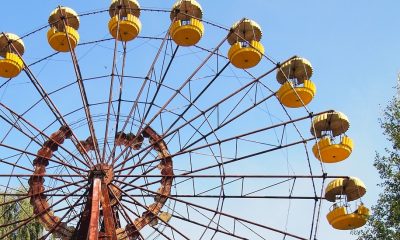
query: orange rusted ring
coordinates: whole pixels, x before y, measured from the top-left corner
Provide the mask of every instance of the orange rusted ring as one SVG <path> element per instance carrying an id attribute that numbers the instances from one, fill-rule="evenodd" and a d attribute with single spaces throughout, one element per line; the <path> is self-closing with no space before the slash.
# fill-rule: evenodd
<path id="1" fill-rule="evenodd" d="M 48 232 L 51 229 L 53 229 L 56 236 L 62 239 L 70 239 L 73 233 L 66 223 L 59 223 L 60 219 L 51 211 L 49 203 L 47 201 L 47 196 L 43 193 L 45 189 L 44 186 L 44 176 L 46 172 L 46 167 L 49 163 L 49 159 L 53 156 L 54 151 L 57 151 L 59 145 L 61 145 L 66 139 L 71 137 L 72 131 L 67 127 L 64 126 L 54 133 L 50 135 L 50 139 L 44 143 L 41 149 L 37 153 L 37 157 L 33 160 L 34 169 L 34 173 L 30 178 L 28 182 L 29 186 L 29 195 L 31 195 L 30 202 L 33 207 L 34 214 L 38 214 L 39 220 Z"/>

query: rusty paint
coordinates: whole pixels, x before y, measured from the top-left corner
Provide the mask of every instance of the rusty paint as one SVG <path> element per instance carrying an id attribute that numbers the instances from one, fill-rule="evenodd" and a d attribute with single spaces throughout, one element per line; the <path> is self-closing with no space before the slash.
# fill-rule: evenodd
<path id="1" fill-rule="evenodd" d="M 103 180 L 101 187 L 102 195 L 101 202 L 103 211 L 103 215 L 105 232 L 105 239 L 117 240 L 116 228 L 113 211 L 110 202 L 110 195 L 108 190 L 107 185 Z"/>
<path id="2" fill-rule="evenodd" d="M 99 226 L 100 208 L 101 188 L 101 179 L 99 178 L 94 178 L 93 183 L 92 204 L 91 214 L 89 228 L 89 235 L 88 239 L 91 240 L 98 240 L 99 230 Z"/>

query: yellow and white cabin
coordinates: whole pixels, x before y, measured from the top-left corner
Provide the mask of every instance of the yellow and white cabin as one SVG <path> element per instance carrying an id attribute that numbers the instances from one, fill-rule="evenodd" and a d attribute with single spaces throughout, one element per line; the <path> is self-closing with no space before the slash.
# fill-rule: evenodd
<path id="1" fill-rule="evenodd" d="M 13 78 L 19 75 L 24 67 L 23 61 L 21 57 L 24 54 L 25 48 L 24 44 L 20 37 L 14 34 L 10 33 L 1 33 L 0 38 L 0 55 L 3 59 L 0 59 L 0 77 L 7 78 Z"/>
<path id="2" fill-rule="evenodd" d="M 204 26 L 201 21 L 203 14 L 202 8 L 198 2 L 194 0 L 179 0 L 173 5 L 170 16 L 171 22 L 171 26 L 169 30 L 170 35 L 172 39 L 177 45 L 182 46 L 192 46 L 198 43 L 201 39 L 204 33 Z"/>
<path id="3" fill-rule="evenodd" d="M 348 129 L 350 124 L 348 118 L 343 113 L 337 112 L 330 112 L 328 113 L 322 114 L 315 117 L 312 122 L 311 131 L 312 135 L 313 135 L 319 139 L 314 145 L 312 149 L 313 153 L 316 158 L 322 162 L 327 163 L 336 163 L 344 160 L 348 158 L 351 154 L 353 150 L 354 146 L 353 140 L 349 137 L 344 134 Z M 336 140 L 339 143 L 335 143 Z"/>
<path id="4" fill-rule="evenodd" d="M 246 69 L 251 68 L 257 65 L 261 60 L 265 52 L 264 47 L 260 41 L 262 37 L 262 32 L 261 28 L 254 20 L 244 19 L 232 25 L 231 32 L 228 37 L 228 41 L 231 46 L 228 52 L 228 57 L 231 63 L 236 67 L 242 69 Z"/>
<path id="5" fill-rule="evenodd" d="M 111 18 L 108 24 L 109 31 L 112 37 L 120 41 L 130 41 L 136 38 L 139 34 L 141 30 L 142 26 L 140 19 L 140 6 L 137 0 L 113 0 L 109 8 L 109 13 Z"/>
<path id="6" fill-rule="evenodd" d="M 357 207 L 355 211 L 350 210 L 349 202 L 360 200 L 366 193 L 366 188 L 363 182 L 359 179 L 355 177 L 351 177 L 347 178 L 339 178 L 332 181 L 328 184 L 325 190 L 325 197 L 326 201 L 335 202 L 327 215 L 327 219 L 330 224 L 333 228 L 341 230 L 350 230 L 358 228 L 363 226 L 367 221 L 370 214 L 369 210 L 361 201 L 356 205 Z"/>
<path id="7" fill-rule="evenodd" d="M 277 97 L 282 104 L 287 107 L 293 108 L 297 108 L 305 106 L 309 104 L 313 99 L 316 93 L 316 86 L 310 79 L 313 73 L 313 69 L 310 62 L 304 58 L 296 57 L 283 64 L 277 71 L 277 81 L 282 85 L 277 92 Z"/>
<path id="8" fill-rule="evenodd" d="M 48 21 L 50 25 L 50 29 L 48 30 L 47 35 L 48 42 L 53 49 L 59 52 L 68 52 L 75 48 L 78 45 L 80 37 L 78 31 L 80 25 L 80 21 L 77 13 L 73 9 L 66 7 L 57 7 L 50 15 Z"/>
<path id="9" fill-rule="evenodd" d="M 353 212 L 348 212 L 347 208 L 344 206 L 338 207 L 334 207 L 327 215 L 327 219 L 330 225 L 334 228 L 340 230 L 352 230 L 358 228 L 359 228 L 365 225 L 370 215 L 370 212 L 368 208 L 367 208 L 362 204 L 360 204 L 357 209 Z"/>

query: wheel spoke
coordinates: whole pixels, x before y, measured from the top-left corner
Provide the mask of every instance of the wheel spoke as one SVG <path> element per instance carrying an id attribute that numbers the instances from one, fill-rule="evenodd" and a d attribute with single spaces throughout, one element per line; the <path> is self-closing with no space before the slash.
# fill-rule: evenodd
<path id="1" fill-rule="evenodd" d="M 123 190 L 114 185 L 118 190 L 122 192 L 124 196 L 128 197 L 130 199 L 137 205 L 141 207 L 147 211 L 150 211 L 148 207 L 144 205 L 135 199 L 133 198 Z M 172 226 L 167 222 L 165 221 L 157 215 L 154 215 L 157 219 L 161 221 L 170 228 L 174 231 L 178 233 L 179 235 L 188 240 L 190 240 L 190 238 L 185 235 L 180 231 L 176 229 L 176 228 Z"/>
<path id="2" fill-rule="evenodd" d="M 49 109 L 53 114 L 58 122 L 62 125 L 70 127 L 56 106 L 50 96 L 45 90 L 41 84 L 35 76 L 31 70 L 29 66 L 24 60 L 21 55 L 18 51 L 13 44 L 9 44 L 12 48 L 17 54 L 22 61 L 24 66 L 24 71 L 42 98 L 45 102 Z M 72 138 L 73 136 L 75 146 L 78 147 L 78 146 L 82 147 L 78 139 L 73 131 L 72 132 Z M 85 157 L 88 162 L 91 162 L 90 159 L 87 154 L 81 154 L 84 159 Z M 5 36 L 4 32 L 3 35 Z"/>
<path id="3" fill-rule="evenodd" d="M 296 239 L 307 240 L 307 238 L 305 238 L 291 234 L 287 232 L 270 227 L 248 220 L 228 214 L 223 212 L 219 212 L 210 208 L 206 207 L 190 202 L 176 198 L 171 196 L 167 196 L 161 195 L 163 197 L 166 197 L 172 200 L 186 204 L 190 205 L 196 208 L 202 209 L 207 211 L 212 212 L 218 215 L 220 215 L 240 221 L 249 224 L 269 230 L 275 232 L 280 233 L 280 234 L 289 236 Z M 137 187 L 136 188 L 156 195 L 160 195 L 156 192 L 137 186 L 130 185 L 133 187 Z M 120 182 L 118 183 L 122 183 L 124 182 Z M 130 184 L 124 183 L 128 185 Z"/>
<path id="4" fill-rule="evenodd" d="M 160 141 L 172 135 L 176 132 L 188 125 L 195 120 L 202 116 L 206 113 L 213 110 L 214 109 L 223 103 L 235 96 L 239 93 L 245 90 L 253 85 L 273 72 L 277 69 L 276 65 L 275 67 L 263 74 L 259 77 L 248 83 L 244 85 L 240 88 L 225 97 L 205 110 L 203 111 L 184 123 L 180 126 L 175 128 L 176 129 L 170 130 L 173 126 L 170 127 L 166 130 L 164 132 L 161 137 Z M 150 146 L 146 147 L 148 148 L 144 148 L 137 152 L 134 156 L 150 149 Z M 128 158 L 115 166 L 115 168 L 117 168 L 124 164 L 125 162 L 129 160 Z M 119 159 L 124 152 L 129 148 L 125 148 L 120 155 L 116 157 L 115 162 Z M 158 116 L 161 111 L 168 105 L 168 101 L 158 112 L 156 115 Z M 179 93 L 179 91 L 175 91 L 177 92 L 168 100 L 172 101 L 175 96 Z M 188 80 L 180 87 L 182 88 L 187 84 Z M 151 124 L 150 122 L 145 126 L 149 126 Z M 289 59 L 284 62 L 290 61 L 290 59 Z M 152 120 L 156 119 L 153 116 Z M 208 56 L 211 57 L 212 55 Z M 190 77 L 189 80 L 190 82 Z"/>
<path id="5" fill-rule="evenodd" d="M 42 136 L 48 140 L 50 140 L 50 137 L 36 127 L 25 119 L 24 117 L 16 113 L 4 104 L 0 103 L 0 106 L 3 107 L 9 111 L 14 115 L 16 115 L 18 119 L 22 120 L 23 122 L 27 124 L 40 134 Z M 19 127 L 15 127 L 17 122 L 13 123 L 11 122 L 2 115 L 0 115 L 0 119 L 1 118 L 6 122 L 12 126 L 13 126 L 22 133 L 33 141 L 37 143 L 38 145 L 42 145 L 36 139 L 36 137 L 31 136 L 27 134 L 21 129 Z M 69 154 L 73 159 L 78 161 L 84 165 L 84 166 L 89 167 L 87 164 L 77 157 L 77 156 L 67 149 L 60 144 L 56 143 L 58 147 L 59 147 Z M 57 159 L 61 161 L 61 159 L 57 158 Z M 77 166 L 76 162 L 74 166 Z"/>
<path id="6" fill-rule="evenodd" d="M 148 81 L 151 77 L 151 75 L 159 58 L 161 55 L 162 50 L 167 40 L 169 35 L 169 31 L 167 31 L 155 57 L 145 78 L 141 86 L 138 94 L 131 109 L 121 130 L 121 132 L 124 132 L 132 116 L 138 109 L 138 105 L 140 98 L 144 91 L 146 84 L 147 86 Z M 115 146 L 114 147 L 110 156 L 114 156 Z M 110 161 L 114 162 L 114 159 L 109 158 L 107 162 L 108 164 Z M 125 148 L 121 153 L 122 154 L 129 149 Z"/>

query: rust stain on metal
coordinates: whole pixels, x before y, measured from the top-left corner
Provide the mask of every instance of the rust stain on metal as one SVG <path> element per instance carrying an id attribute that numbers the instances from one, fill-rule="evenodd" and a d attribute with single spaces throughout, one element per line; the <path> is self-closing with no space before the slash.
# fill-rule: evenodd
<path id="1" fill-rule="evenodd" d="M 93 183 L 92 204 L 91 215 L 89 227 L 89 240 L 96 240 L 98 239 L 99 231 L 99 227 L 100 207 L 101 187 L 101 179 L 99 178 L 94 178 Z"/>

